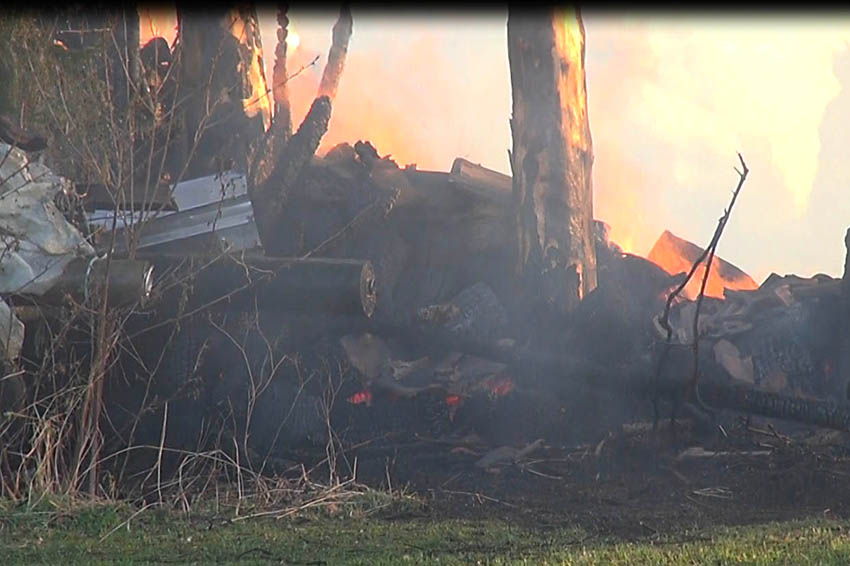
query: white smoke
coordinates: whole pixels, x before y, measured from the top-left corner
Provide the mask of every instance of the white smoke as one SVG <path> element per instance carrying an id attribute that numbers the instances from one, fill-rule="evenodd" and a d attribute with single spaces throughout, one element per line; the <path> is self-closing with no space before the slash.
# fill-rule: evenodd
<path id="1" fill-rule="evenodd" d="M 850 103 L 839 95 L 842 85 L 833 66 L 850 41 L 850 17 L 838 14 L 821 17 L 664 17 L 656 14 L 621 16 L 585 13 L 587 86 L 594 151 L 595 216 L 612 223 L 613 237 L 635 252 L 645 254 L 664 228 L 702 245 L 708 241 L 736 183 L 737 151 L 741 151 L 752 170 L 718 252 L 760 281 L 771 271 L 840 274 L 843 257 L 843 234 L 850 217 L 825 217 L 829 210 L 850 211 L 850 207 L 809 206 L 817 178 L 819 200 L 844 199 L 846 161 L 835 157 L 837 143 L 848 143 L 847 125 L 821 123 L 828 105 Z M 447 170 L 458 155 L 508 174 L 510 89 L 504 12 L 448 15 L 362 13 L 354 9 L 354 34 L 324 148 L 339 142 L 370 138 L 382 153 L 392 153 L 401 164 L 416 162 L 421 169 Z M 291 11 L 290 18 L 300 37 L 300 46 L 291 54 L 290 73 L 319 54 L 319 62 L 289 83 L 296 125 L 312 101 L 328 49 L 336 14 Z M 275 21 L 272 12 L 261 15 L 267 68 L 273 64 Z M 850 68 L 842 79 L 850 89 Z M 824 160 L 822 150 L 833 156 Z"/>

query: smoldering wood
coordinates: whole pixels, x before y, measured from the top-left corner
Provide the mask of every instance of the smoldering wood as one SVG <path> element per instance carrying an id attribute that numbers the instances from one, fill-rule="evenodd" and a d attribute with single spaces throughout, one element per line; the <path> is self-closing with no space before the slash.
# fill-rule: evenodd
<path id="1" fill-rule="evenodd" d="M 292 192 L 293 217 L 314 218 L 318 210 L 342 206 L 353 198 L 352 188 L 362 182 L 369 191 L 391 186 L 401 189 L 394 206 L 378 231 L 386 237 L 404 241 L 405 256 L 400 266 L 389 271 L 398 285 L 393 290 L 397 312 L 429 304 L 424 298 L 439 296 L 449 299 L 453 283 L 442 274 L 433 285 L 428 280 L 436 274 L 463 272 L 463 264 L 478 255 L 490 254 L 490 264 L 505 264 L 504 252 L 510 244 L 503 231 L 511 215 L 503 176 L 462 160 L 455 163 L 450 174 L 400 169 L 390 160 L 381 158 L 371 145 L 358 143 L 352 156 L 349 147 L 337 147 L 332 153 L 335 166 L 317 159 L 305 168 L 300 185 Z M 597 242 L 597 252 L 606 264 L 605 277 L 573 314 L 562 354 L 546 348 L 531 349 L 515 347 L 508 342 L 474 340 L 443 328 L 428 327 L 403 316 L 376 319 L 359 328 L 385 336 L 393 336 L 433 351 L 458 351 L 503 363 L 522 373 L 589 379 L 602 387 L 652 398 L 652 363 L 628 361 L 653 340 L 651 318 L 663 308 L 667 292 L 683 280 L 682 275 L 671 276 L 647 260 L 621 252 L 605 242 Z M 358 248 L 375 261 L 386 260 L 385 251 L 364 245 L 369 229 L 377 226 L 367 222 L 362 225 L 363 233 L 345 232 L 333 245 L 333 252 L 343 256 Z M 687 399 L 688 350 L 685 365 L 673 366 L 681 375 L 665 378 L 666 394 Z M 627 341 L 643 336 L 636 349 L 620 348 L 615 340 L 609 350 L 599 348 L 599 337 L 609 332 L 616 327 Z M 740 300 L 757 308 L 761 301 L 749 291 L 729 292 L 729 306 Z M 320 242 L 321 234 L 333 233 L 332 227 L 313 233 L 301 233 L 303 247 L 308 249 Z M 830 296 L 828 280 L 816 285 L 796 285 L 793 291 L 818 287 L 818 293 Z M 446 254 L 438 242 L 443 233 L 457 254 Z M 475 274 L 487 281 L 504 281 L 504 277 L 489 276 L 481 270 Z M 429 264 L 429 257 L 439 257 L 439 263 Z M 601 316 L 599 312 L 611 310 L 610 316 Z M 722 373 L 717 373 L 721 380 L 729 377 Z M 329 193 L 331 183 L 339 184 Z M 797 418 L 791 411 L 786 418 Z M 755 406 L 753 412 L 766 410 Z"/>
<path id="2" fill-rule="evenodd" d="M 456 158 L 450 170 L 450 182 L 461 184 L 472 190 L 481 190 L 483 198 L 492 199 L 499 199 L 509 206 L 512 193 L 512 177 L 486 168 L 462 158 Z"/>
<path id="3" fill-rule="evenodd" d="M 342 74 L 350 38 L 353 30 L 353 20 L 348 2 L 341 6 L 339 17 L 332 30 L 332 41 L 326 65 L 320 83 L 318 93 L 319 97 L 326 96 L 332 101 L 334 100 Z"/>
<path id="4" fill-rule="evenodd" d="M 222 303 L 231 308 L 251 308 L 255 305 L 268 310 L 301 311 L 370 317 L 374 313 L 378 299 L 376 291 L 375 271 L 369 261 L 346 259 L 314 258 L 310 259 L 252 256 L 240 257 L 225 255 L 218 258 L 195 257 L 195 277 L 191 302 L 193 307 Z M 160 261 L 173 264 L 185 260 L 186 256 L 160 256 Z"/>
<path id="5" fill-rule="evenodd" d="M 760 390 L 743 384 L 722 386 L 714 383 L 699 383 L 699 389 L 703 400 L 711 406 L 736 410 L 746 413 L 767 417 L 772 417 L 804 424 L 845 431 L 850 431 L 850 405 L 824 400 L 802 398 L 797 396 Z"/>
<path id="6" fill-rule="evenodd" d="M 289 102 L 287 68 L 286 63 L 288 27 L 289 20 L 287 16 L 288 4 L 278 5 L 277 14 L 278 28 L 276 32 L 277 37 L 272 82 L 272 94 L 274 102 L 274 112 L 271 125 L 266 134 L 261 138 L 252 158 L 248 174 L 251 186 L 263 185 L 268 181 L 280 156 L 281 151 L 288 143 L 292 135 L 291 111 Z"/>
<path id="7" fill-rule="evenodd" d="M 112 259 L 107 267 L 107 260 L 99 258 L 77 258 L 69 263 L 56 285 L 51 290 L 39 297 L 25 295 L 21 296 L 38 304 L 53 305 L 62 305 L 68 295 L 78 302 L 84 302 L 88 299 L 97 297 L 97 293 L 102 292 L 103 285 L 108 281 L 107 304 L 114 307 L 132 305 L 144 300 L 149 296 L 152 286 L 152 265 L 148 261 L 123 259 Z"/>
<path id="8" fill-rule="evenodd" d="M 180 89 L 179 104 L 175 109 L 175 118 L 180 123 L 175 132 L 175 158 L 187 164 L 184 178 L 193 178 L 213 174 L 228 168 L 247 170 L 250 147 L 265 133 L 264 112 L 247 112 L 242 101 L 256 94 L 258 88 L 265 90 L 265 81 L 260 85 L 255 85 L 251 74 L 255 67 L 256 49 L 260 45 L 255 35 L 257 16 L 254 7 L 233 8 L 226 4 L 213 9 L 206 6 L 203 11 L 178 1 L 177 10 L 180 44 L 179 66 L 174 70 Z M 232 33 L 241 29 L 245 36 L 238 39 Z"/>
<path id="9" fill-rule="evenodd" d="M 447 303 L 424 307 L 417 312 L 418 318 L 424 322 L 444 328 L 457 335 L 473 336 L 480 340 L 494 339 L 498 340 L 508 335 L 507 329 L 508 319 L 504 308 L 492 290 L 486 283 L 478 282 L 459 293 Z"/>
<path id="10" fill-rule="evenodd" d="M 255 219 L 263 246 L 268 255 L 280 255 L 286 244 L 280 233 L 282 212 L 296 183 L 304 168 L 312 159 L 328 126 L 331 112 L 331 101 L 326 97 L 318 97 L 313 103 L 298 130 L 286 144 L 274 142 L 273 166 L 267 180 L 257 185 L 249 178 L 248 191 L 255 213 Z"/>
<path id="11" fill-rule="evenodd" d="M 283 137 L 284 142 L 288 140 L 292 132 L 291 113 L 288 90 L 287 61 L 287 43 L 289 19 L 287 15 L 288 11 L 288 3 L 284 2 L 277 5 L 277 28 L 276 33 L 277 43 L 275 49 L 272 86 L 274 102 L 274 111 L 273 126 L 276 125 Z"/>
<path id="12" fill-rule="evenodd" d="M 448 301 L 463 289 L 480 281 L 491 287 L 507 311 L 517 317 L 527 317 L 528 313 L 518 307 L 512 275 L 513 234 L 507 228 L 513 224 L 510 178 L 462 159 L 456 160 L 450 173 L 399 168 L 391 159 L 381 158 L 370 144 L 359 141 L 354 147 L 344 144 L 333 148 L 324 158 L 310 160 L 288 193 L 286 207 L 276 219 L 275 253 L 284 256 L 362 257 L 370 259 L 378 272 L 381 300 L 377 317 L 415 322 L 416 309 Z M 613 263 L 606 258 L 620 258 L 620 251 L 603 252 L 604 262 Z M 656 266 L 656 270 L 664 280 L 670 278 Z M 633 258 L 628 264 L 649 261 Z"/>
<path id="13" fill-rule="evenodd" d="M 509 60 L 513 101 L 511 125 L 513 140 L 511 159 L 514 198 L 517 215 L 517 271 L 521 278 L 524 292 L 532 303 L 539 297 L 561 313 L 568 313 L 586 295 L 596 287 L 597 279 L 593 232 L 591 170 L 593 158 L 587 107 L 584 65 L 584 30 L 579 12 L 565 12 L 561 9 L 548 8 L 543 10 L 509 9 L 507 27 Z"/>
<path id="14" fill-rule="evenodd" d="M 277 23 L 275 52 L 271 88 L 274 110 L 271 125 L 259 142 L 252 157 L 248 173 L 249 183 L 251 187 L 267 183 L 280 157 L 282 149 L 287 145 L 292 135 L 292 121 L 288 90 L 287 61 L 288 14 L 288 3 L 282 3 L 277 6 L 276 17 Z"/>

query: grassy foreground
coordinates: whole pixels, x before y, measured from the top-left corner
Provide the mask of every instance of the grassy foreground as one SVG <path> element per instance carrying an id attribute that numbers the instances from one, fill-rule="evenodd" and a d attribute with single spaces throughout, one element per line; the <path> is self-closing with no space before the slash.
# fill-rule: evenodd
<path id="1" fill-rule="evenodd" d="M 190 519 L 160 510 L 147 510 L 128 521 L 135 511 L 123 506 L 92 504 L 68 510 L 23 510 L 0 505 L 0 562 L 6 564 L 207 564 L 376 565 L 422 564 L 447 565 L 663 565 L 700 564 L 723 565 L 845 565 L 850 563 L 850 521 L 824 520 L 780 523 L 697 532 L 682 532 L 635 543 L 599 538 L 577 528 L 527 530 L 497 519 L 469 521 L 426 519 L 392 520 L 364 517 L 328 517 L 305 520 L 254 519 L 232 522 L 220 519 Z"/>

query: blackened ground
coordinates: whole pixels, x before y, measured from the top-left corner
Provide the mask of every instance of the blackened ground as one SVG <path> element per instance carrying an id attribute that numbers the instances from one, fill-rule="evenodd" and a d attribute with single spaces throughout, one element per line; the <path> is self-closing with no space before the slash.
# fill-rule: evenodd
<path id="1" fill-rule="evenodd" d="M 404 486 L 428 500 L 425 514 L 464 518 L 498 517 L 530 527 L 543 528 L 577 524 L 601 536 L 612 534 L 628 539 L 646 539 L 660 534 L 716 525 L 734 525 L 809 517 L 850 517 L 850 434 L 827 431 L 799 431 L 791 438 L 776 432 L 768 423 L 742 420 L 714 438 L 697 441 L 691 436 L 686 422 L 679 424 L 673 437 L 668 426 L 653 434 L 650 425 L 629 425 L 599 443 L 580 446 L 547 445 L 518 464 L 507 465 L 497 470 L 480 470 L 473 464 L 482 454 L 464 446 L 439 446 L 425 442 L 391 445 L 378 442 L 359 454 L 358 479 L 373 485 L 385 485 L 388 473 L 395 489 Z"/>

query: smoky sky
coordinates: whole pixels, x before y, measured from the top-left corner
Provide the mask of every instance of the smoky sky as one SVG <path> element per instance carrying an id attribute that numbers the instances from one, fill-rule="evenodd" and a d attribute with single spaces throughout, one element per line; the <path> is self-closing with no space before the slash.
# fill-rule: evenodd
<path id="1" fill-rule="evenodd" d="M 840 276 L 844 258 L 843 235 L 850 222 L 850 15 L 748 17 L 593 14 L 584 13 L 589 116 L 595 157 L 593 172 L 595 217 L 612 225 L 612 237 L 628 250 L 645 255 L 665 228 L 702 246 L 708 242 L 736 184 L 737 150 L 743 154 L 751 171 L 717 252 L 760 281 L 772 272 L 809 276 L 819 272 Z M 448 170 L 457 156 L 509 174 L 511 92 L 504 12 L 425 15 L 353 10 L 354 30 L 329 129 L 319 152 L 339 143 L 370 139 L 381 154 L 391 154 L 402 165 L 414 163 L 421 169 Z M 291 32 L 299 36 L 299 46 L 290 48 L 288 72 L 302 71 L 288 82 L 294 119 L 298 124 L 314 98 L 328 50 L 335 13 L 298 10 L 290 10 Z M 276 26 L 273 11 L 260 12 L 268 78 L 273 62 Z"/>

